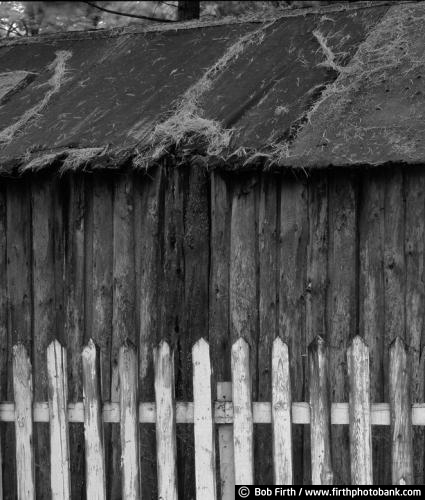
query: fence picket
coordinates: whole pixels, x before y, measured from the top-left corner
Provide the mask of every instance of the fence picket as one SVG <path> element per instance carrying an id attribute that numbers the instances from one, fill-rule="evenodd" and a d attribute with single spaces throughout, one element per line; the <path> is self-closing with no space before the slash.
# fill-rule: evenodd
<path id="1" fill-rule="evenodd" d="M 122 479 L 122 498 L 129 500 L 139 500 L 140 496 L 139 422 L 138 409 L 138 377 L 137 354 L 135 346 L 128 340 L 120 347 L 118 360 L 120 387 L 120 425 L 121 447 Z"/>
<path id="2" fill-rule="evenodd" d="M 47 366 L 49 394 L 50 438 L 51 487 L 52 500 L 63 500 L 70 499 L 70 469 L 68 417 L 67 412 L 68 407 L 67 358 L 66 350 L 56 339 L 49 344 L 47 351 Z"/>
<path id="3" fill-rule="evenodd" d="M 234 416 L 233 415 L 234 445 L 235 483 L 239 484 L 252 485 L 254 481 L 253 454 L 253 419 L 251 393 L 250 352 L 249 344 L 242 338 L 238 338 L 232 346 L 231 357 L 232 387 L 232 396 Z"/>
<path id="4" fill-rule="evenodd" d="M 353 339 L 347 351 L 348 375 L 349 383 L 349 428 L 351 463 L 351 479 L 353 485 L 373 485 L 372 466 L 371 420 L 370 403 L 369 357 L 369 350 L 360 335 L 353 338 Z"/>
<path id="5" fill-rule="evenodd" d="M 13 383 L 15 406 L 15 420 L 16 454 L 17 492 L 17 500 L 35 500 L 35 469 L 33 443 L 33 417 L 32 413 L 33 393 L 32 367 L 24 345 L 18 344 L 13 347 Z"/>
<path id="6" fill-rule="evenodd" d="M 392 484 L 397 485 L 402 484 L 413 485 L 413 461 L 412 438 L 412 419 L 408 363 L 408 357 L 404 342 L 400 337 L 396 337 L 390 346 L 389 377 L 389 391 L 391 422 L 392 450 Z"/>
<path id="7" fill-rule="evenodd" d="M 100 354 L 92 339 L 90 339 L 82 354 L 83 382 L 84 422 L 85 449 L 86 463 L 86 485 L 87 497 L 91 500 L 106 500 L 106 482 L 104 453 L 103 430 L 100 378 Z"/>
<path id="8" fill-rule="evenodd" d="M 167 342 L 163 340 L 154 352 L 156 416 L 157 469 L 158 479 L 158 498 L 170 500 L 177 500 L 177 481 L 176 458 L 176 430 L 174 372 L 174 357 Z"/>
<path id="9" fill-rule="evenodd" d="M 194 424 L 195 462 L 196 492 L 196 498 L 199 500 L 216 500 L 217 496 L 216 491 L 215 443 L 214 420 L 214 407 L 212 399 L 211 384 L 211 369 L 209 344 L 201 337 L 194 345 L 192 349 L 193 373 Z"/>
<path id="10" fill-rule="evenodd" d="M 293 477 L 292 450 L 291 413 L 292 408 L 291 401 L 291 385 L 290 378 L 288 348 L 287 344 L 283 342 L 281 338 L 277 337 L 273 342 L 272 351 L 272 423 L 273 445 L 274 481 L 275 485 L 292 485 Z"/>
<path id="11" fill-rule="evenodd" d="M 220 478 L 221 500 L 234 500 L 235 494 L 234 450 L 233 437 L 233 424 L 220 424 L 218 428 L 219 464 L 220 462 Z M 218 405 L 224 409 L 226 402 L 231 402 L 232 398 L 232 384 L 229 382 L 217 382 L 217 395 Z"/>
<path id="12" fill-rule="evenodd" d="M 328 373 L 328 352 L 326 343 L 322 337 L 317 336 L 310 345 L 308 351 L 309 360 L 310 402 L 310 417 L 311 451 L 312 485 L 328 485 L 333 484 L 333 471 L 332 467 L 330 430 L 331 422 L 331 410 Z"/>

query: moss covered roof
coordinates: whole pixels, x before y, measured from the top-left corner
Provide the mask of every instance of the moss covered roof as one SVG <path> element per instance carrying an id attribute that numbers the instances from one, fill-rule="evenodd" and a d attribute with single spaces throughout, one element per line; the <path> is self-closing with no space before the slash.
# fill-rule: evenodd
<path id="1" fill-rule="evenodd" d="M 40 169 L 53 163 L 61 170 L 102 167 L 113 168 L 125 161 L 136 167 L 146 167 L 165 157 L 183 161 L 193 158 L 230 169 L 291 167 L 308 169 L 317 167 L 374 165 L 397 162 L 425 164 L 424 119 L 425 3 L 366 2 L 355 7 L 347 5 L 290 13 L 276 19 L 227 20 L 211 24 L 192 23 L 171 26 L 68 33 L 5 42 L 0 47 L 0 161 L 3 171 Z"/>

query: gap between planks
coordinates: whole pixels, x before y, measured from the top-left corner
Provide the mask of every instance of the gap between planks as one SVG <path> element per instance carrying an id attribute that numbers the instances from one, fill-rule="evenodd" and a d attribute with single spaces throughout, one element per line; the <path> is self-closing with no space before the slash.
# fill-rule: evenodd
<path id="1" fill-rule="evenodd" d="M 379 426 L 390 426 L 390 403 L 376 403 L 371 405 L 371 424 Z M 216 424 L 233 424 L 233 406 L 231 402 L 215 401 L 214 420 Z M 253 402 L 253 421 L 257 424 L 264 424 L 271 423 L 271 402 Z M 349 403 L 333 403 L 331 411 L 331 424 L 336 425 L 349 425 Z M 292 404 L 292 424 L 310 424 L 310 408 L 308 403 L 296 402 Z M 194 419 L 193 402 L 176 402 L 176 420 L 177 424 L 193 423 Z M 156 423 L 156 408 L 155 403 L 139 403 L 139 423 Z M 103 422 L 108 423 L 120 423 L 120 408 L 119 403 L 112 403 L 108 402 L 103 404 Z M 49 423 L 49 409 L 48 402 L 38 402 L 33 405 L 33 422 Z M 68 420 L 72 423 L 84 423 L 84 408 L 82 402 L 68 404 Z M 425 403 L 417 403 L 412 405 L 412 426 L 425 426 Z M 8 402 L 0 402 L 0 422 L 15 422 L 14 403 Z"/>

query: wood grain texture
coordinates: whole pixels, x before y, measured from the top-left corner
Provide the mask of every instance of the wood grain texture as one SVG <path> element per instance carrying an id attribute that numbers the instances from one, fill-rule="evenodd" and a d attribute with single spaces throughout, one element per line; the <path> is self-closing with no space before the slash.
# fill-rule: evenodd
<path id="1" fill-rule="evenodd" d="M 306 346 L 310 345 L 316 336 L 327 337 L 327 314 L 328 260 L 328 176 L 323 172 L 319 174 L 312 174 L 307 185 L 308 193 L 308 231 L 306 277 L 305 310 Z M 310 432 L 304 432 L 303 469 L 303 484 L 311 484 L 311 455 Z M 304 400 L 309 401 L 309 369 L 305 369 L 305 385 Z"/>
<path id="2" fill-rule="evenodd" d="M 81 352 L 83 348 L 84 337 L 85 299 L 85 238 L 86 206 L 85 185 L 84 176 L 80 174 L 68 174 L 64 179 L 65 184 L 63 205 L 64 219 L 64 306 L 65 310 L 64 327 L 64 338 L 67 346 L 68 362 L 68 380 L 69 402 L 74 403 L 82 400 L 83 395 L 82 384 L 82 371 Z M 82 425 L 71 425 L 69 430 L 70 436 L 71 478 L 71 490 L 72 500 L 80 500 L 84 498 L 85 490 L 84 434 Z"/>
<path id="3" fill-rule="evenodd" d="M 193 373 L 194 428 L 196 493 L 196 499 L 217 500 L 216 477 L 215 441 L 214 410 L 213 400 L 212 398 L 210 353 L 209 345 L 205 340 L 201 338 L 194 345 L 192 351 Z"/>
<path id="4" fill-rule="evenodd" d="M 7 219 L 7 235 L 6 239 L 7 265 L 6 274 L 8 303 L 7 307 L 8 329 L 8 378 L 8 399 L 13 397 L 12 359 L 12 346 L 19 342 L 24 344 L 30 356 L 32 352 L 32 339 L 31 318 L 32 314 L 31 243 L 31 200 L 29 184 L 28 180 L 10 180 L 6 185 L 7 205 L 6 209 Z M 8 479 L 5 491 L 5 495 L 13 498 L 16 493 L 16 469 L 14 460 L 6 460 L 5 464 L 4 477 Z M 10 429 L 6 432 L 5 445 L 5 456 L 15 456 L 16 445 L 14 441 L 14 432 Z"/>
<path id="5" fill-rule="evenodd" d="M 278 290 L 277 259 L 278 231 L 277 225 L 278 211 L 277 197 L 278 193 L 276 179 L 267 175 L 261 175 L 259 188 L 258 227 L 258 264 L 259 282 L 258 286 L 259 306 L 258 360 L 257 399 L 261 401 L 270 401 L 272 394 L 271 384 L 272 380 L 271 368 L 272 356 L 272 345 L 277 333 Z M 270 426 L 257 426 L 254 436 L 255 440 L 254 446 L 255 474 L 255 484 L 271 484 L 273 480 L 273 468 L 272 435 Z"/>
<path id="6" fill-rule="evenodd" d="M 223 397 L 218 401 L 214 402 L 214 420 L 219 426 L 233 423 L 233 404 L 230 397 L 228 402 L 224 402 Z M 371 426 L 385 426 L 390 427 L 391 423 L 389 403 L 376 403 L 371 405 Z M 270 424 L 272 417 L 271 402 L 252 402 L 252 408 L 253 424 Z M 292 402 L 292 424 L 310 425 L 310 404 L 306 402 Z M 331 425 L 349 425 L 349 403 L 331 403 Z M 176 424 L 193 424 L 194 418 L 194 409 L 193 402 L 176 402 Z M 104 402 L 101 414 L 104 423 L 120 423 L 120 408 L 118 402 Z M 156 406 L 154 402 L 145 403 L 139 403 L 139 423 L 144 424 L 154 424 L 156 420 Z M 70 424 L 84 423 L 84 407 L 83 402 L 68 404 L 68 420 Z M 49 423 L 49 402 L 39 402 L 33 404 L 33 421 Z M 425 426 L 425 403 L 414 403 L 411 408 L 412 416 L 412 425 L 419 427 Z M 2 402 L 0 406 L 0 422 L 14 422 L 15 406 L 10 402 Z M 220 383 L 227 388 L 220 391 L 231 391 L 232 383 Z"/>
<path id="7" fill-rule="evenodd" d="M 154 382 L 153 349 L 159 337 L 159 300 L 161 271 L 163 204 L 164 189 L 163 168 L 160 164 L 146 175 L 138 175 L 134 177 L 134 206 L 136 269 L 137 280 L 136 284 L 137 294 L 139 334 L 138 344 L 139 360 L 139 394 L 142 401 L 154 401 Z M 157 497 L 156 459 L 155 442 L 156 437 L 155 428 L 151 426 L 141 426 L 140 437 L 142 489 L 142 498 Z"/>
<path id="8" fill-rule="evenodd" d="M 56 295 L 56 281 L 62 281 L 62 275 L 56 276 L 56 271 L 59 271 L 56 260 L 60 260 L 60 255 L 56 255 L 57 241 L 61 241 L 62 235 L 56 224 L 57 212 L 55 193 L 58 189 L 57 182 L 41 178 L 32 182 L 31 187 L 32 219 L 32 275 L 33 327 L 35 339 L 33 344 L 34 392 L 35 401 L 47 400 L 48 380 L 46 358 L 46 350 L 49 343 L 57 332 L 58 322 L 57 313 L 62 305 L 60 299 Z M 34 441 L 36 468 L 36 481 L 37 497 L 46 499 L 50 494 L 49 430 L 47 426 L 36 426 Z"/>
<path id="9" fill-rule="evenodd" d="M 177 500 L 177 461 L 176 438 L 176 418 L 174 384 L 174 356 L 167 341 L 161 341 L 154 354 L 155 380 L 156 420 L 157 469 L 158 479 L 158 498 L 162 498 L 172 500 Z"/>
<path id="10" fill-rule="evenodd" d="M 119 359 L 118 364 L 119 368 L 120 390 L 120 425 L 121 447 L 122 479 L 122 498 L 130 500 L 139 500 L 140 496 L 139 422 L 138 411 L 139 407 L 138 402 L 138 376 L 137 353 L 135 346 L 130 341 L 126 341 L 121 347 L 119 351 Z"/>
<path id="11" fill-rule="evenodd" d="M 0 280 L 0 398 L 3 402 L 8 399 L 8 379 L 10 376 L 10 350 L 8 342 L 8 303 L 7 280 L 5 278 L 7 275 L 7 208 L 6 187 L 3 183 L 0 187 L 0 274 L 4 278 Z M 10 487 L 13 487 L 13 480 L 3 484 L 3 463 L 5 470 L 10 469 L 13 459 L 4 461 L 3 457 L 12 455 L 6 453 L 7 434 L 11 434 L 13 440 L 13 433 L 8 433 L 7 428 L 11 426 L 3 425 L 0 431 L 0 499 L 7 498 Z"/>
<path id="12" fill-rule="evenodd" d="M 326 485 L 333 484 L 333 476 L 331 442 L 331 413 L 330 394 L 328 366 L 328 349 L 326 343 L 319 335 L 309 346 L 308 352 L 309 360 L 309 373 L 310 415 L 311 471 L 313 485 Z"/>
<path id="13" fill-rule="evenodd" d="M 179 400 L 193 400 L 192 381 L 192 345 L 201 337 L 208 338 L 209 267 L 210 251 L 209 241 L 210 237 L 209 202 L 209 177 L 204 165 L 192 160 L 187 169 L 185 184 L 184 217 L 184 301 L 182 313 L 181 335 L 179 335 L 178 364 L 178 374 L 177 394 Z M 178 451 L 180 486 L 180 494 L 189 497 L 194 497 L 195 473 L 195 462 L 193 454 L 194 442 L 193 430 L 188 426 L 182 426 L 179 430 L 179 444 Z"/>
<path id="14" fill-rule="evenodd" d="M 118 353 L 123 342 L 128 339 L 135 344 L 138 337 L 136 318 L 136 288 L 134 222 L 134 183 L 132 174 L 121 174 L 115 181 L 113 185 L 113 258 L 112 281 L 112 332 L 110 356 L 110 370 L 114 370 L 118 363 Z M 111 490 L 111 500 L 120 499 L 121 468 L 111 459 L 108 464 L 111 471 L 111 477 L 109 489 Z M 115 457 L 120 455 L 121 446 L 118 428 L 114 426 L 110 429 L 110 456 Z M 111 398 L 114 381 L 111 374 Z"/>
<path id="15" fill-rule="evenodd" d="M 425 279 L 424 272 L 425 244 L 424 235 L 425 207 L 425 174 L 421 168 L 412 168 L 405 177 L 405 195 L 406 199 L 405 216 L 405 256 L 406 276 L 405 280 L 406 294 L 405 298 L 406 318 L 406 342 L 409 347 L 409 368 L 411 384 L 411 396 L 413 402 L 423 402 L 425 397 L 425 359 L 423 348 L 425 341 L 424 332 L 425 292 L 424 283 Z M 423 429 L 413 429 L 413 454 L 414 480 L 415 484 L 423 484 L 425 480 L 425 458 L 424 454 L 425 442 L 425 433 Z"/>
<path id="16" fill-rule="evenodd" d="M 356 336 L 352 341 L 347 351 L 347 358 L 349 385 L 349 396 L 350 418 L 349 425 L 350 445 L 351 467 L 351 480 L 353 485 L 373 485 L 372 460 L 371 425 L 370 408 L 370 385 L 369 362 L 369 352 L 368 348 L 360 336 Z"/>
<path id="17" fill-rule="evenodd" d="M 257 297 L 257 254 L 256 203 L 257 179 L 254 175 L 239 181 L 234 188 L 232 195 L 231 222 L 230 249 L 230 280 L 229 289 L 230 311 L 230 331 L 232 342 L 242 337 L 247 341 L 250 347 L 252 387 L 254 388 L 254 400 L 256 395 L 257 355 L 258 310 Z"/>
<path id="18" fill-rule="evenodd" d="M 371 401 L 376 402 L 384 402 L 386 398 L 384 392 L 386 375 L 385 370 L 387 356 L 385 342 L 385 314 L 384 253 L 384 212 L 385 190 L 385 173 L 372 170 L 362 175 L 361 196 L 359 211 L 359 333 L 365 340 L 370 349 Z M 387 458 L 390 454 L 390 436 L 388 428 L 373 428 L 372 433 L 372 442 L 374 461 L 374 484 L 390 484 L 390 469 Z"/>
<path id="19" fill-rule="evenodd" d="M 291 397 L 290 365 L 287 345 L 279 337 L 274 340 L 272 350 L 272 415 L 273 457 L 274 484 L 279 485 L 291 485 L 293 481 L 292 446 Z"/>
<path id="20" fill-rule="evenodd" d="M 246 485 L 254 484 L 253 427 L 252 402 L 252 392 L 250 366 L 250 350 L 249 345 L 244 338 L 240 338 L 234 342 L 232 349 L 232 356 L 231 360 L 232 380 L 233 422 L 234 446 L 235 484 Z"/>
<path id="21" fill-rule="evenodd" d="M 413 484 L 413 460 L 412 437 L 412 423 L 409 368 L 408 363 L 409 359 L 404 342 L 400 337 L 396 337 L 390 347 L 389 359 L 389 397 L 391 413 L 392 457 L 392 485 L 404 484 L 408 485 Z"/>
<path id="22" fill-rule="evenodd" d="M 220 494 L 222 500 L 234 500 L 235 494 L 234 448 L 233 437 L 233 425 L 229 424 L 220 424 L 218 428 L 219 472 L 220 484 Z M 232 384 L 229 382 L 219 382 L 217 385 L 217 401 L 215 405 L 215 410 L 214 414 L 215 422 L 217 422 L 217 410 L 225 411 L 225 403 L 232 401 Z"/>
<path id="23" fill-rule="evenodd" d="M 49 404 L 50 430 L 50 454 L 51 474 L 50 483 L 52 500 L 69 500 L 71 496 L 70 467 L 69 440 L 68 413 L 67 359 L 66 351 L 56 339 L 50 343 L 47 349 L 47 361 Z"/>
<path id="24" fill-rule="evenodd" d="M 15 406 L 15 414 L 16 460 L 17 488 L 17 500 L 35 500 L 36 496 L 35 485 L 35 468 L 33 444 L 33 417 L 32 413 L 33 395 L 33 380 L 31 364 L 25 346 L 20 343 L 13 347 L 13 383 Z"/>
<path id="25" fill-rule="evenodd" d="M 104 438 L 102 414 L 102 405 L 100 381 L 100 353 L 98 348 L 91 339 L 82 352 L 83 384 L 84 420 L 85 451 L 86 467 L 86 494 L 88 499 L 99 500 L 106 500 L 106 480 L 105 469 Z"/>
<path id="26" fill-rule="evenodd" d="M 346 402 L 348 398 L 346 349 L 347 341 L 355 335 L 357 324 L 357 226 L 357 177 L 353 174 L 339 172 L 329 178 L 329 246 L 328 273 L 329 281 L 327 299 L 328 333 L 328 339 L 330 350 L 329 370 L 332 375 L 330 383 L 331 401 L 336 402 Z M 334 468 L 334 484 L 350 484 L 350 461 L 349 452 L 348 429 L 343 427 L 332 427 L 331 432 L 332 453 Z"/>
<path id="27" fill-rule="evenodd" d="M 307 244 L 308 233 L 307 214 L 307 191 L 305 183 L 301 180 L 286 176 L 281 179 L 280 200 L 279 280 L 279 334 L 288 345 L 291 356 L 290 360 L 291 366 L 292 400 L 297 401 L 304 401 L 304 383 L 306 358 L 305 315 L 305 300 L 307 284 L 306 280 Z M 304 429 L 296 426 L 293 431 L 294 467 L 294 484 L 300 484 L 303 480 L 303 473 Z"/>
<path id="28" fill-rule="evenodd" d="M 211 222 L 210 249 L 210 271 L 209 284 L 210 288 L 209 299 L 209 338 L 213 371 L 217 382 L 230 380 L 231 376 L 230 365 L 230 354 L 231 348 L 229 326 L 229 268 L 230 246 L 230 231 L 231 197 L 226 179 L 219 172 L 212 172 L 211 177 L 211 199 L 210 218 Z"/>

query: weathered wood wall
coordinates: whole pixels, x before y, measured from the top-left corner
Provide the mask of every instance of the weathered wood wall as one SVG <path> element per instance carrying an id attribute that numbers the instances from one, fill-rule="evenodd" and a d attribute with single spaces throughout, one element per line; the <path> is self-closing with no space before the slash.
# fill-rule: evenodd
<path id="1" fill-rule="evenodd" d="M 215 380 L 230 380 L 230 344 L 241 335 L 251 344 L 253 400 L 271 400 L 270 374 L 272 341 L 278 334 L 289 344 L 293 401 L 307 401 L 307 346 L 317 333 L 327 338 L 330 346 L 330 391 L 333 402 L 348 401 L 346 348 L 350 338 L 359 333 L 371 348 L 371 395 L 374 402 L 388 401 L 388 346 L 397 334 L 409 345 L 412 401 L 424 401 L 424 361 L 423 352 L 425 301 L 424 274 L 425 242 L 425 168 L 320 171 L 307 177 L 304 173 L 269 174 L 208 173 L 201 164 L 177 168 L 162 166 L 148 173 L 67 174 L 59 178 L 50 172 L 28 175 L 20 179 L 2 179 L 0 185 L 0 344 L 0 399 L 12 399 L 11 345 L 21 339 L 32 354 L 36 400 L 47 400 L 46 346 L 55 335 L 68 347 L 69 401 L 82 400 L 81 348 L 92 336 L 101 349 L 102 397 L 118 401 L 117 370 L 119 344 L 128 336 L 138 347 L 140 367 L 139 390 L 143 401 L 154 401 L 152 346 L 165 337 L 175 348 L 176 399 L 193 400 L 191 346 L 201 336 L 209 338 Z M 193 426 L 178 425 L 179 498 L 194 498 Z M 147 424 L 140 427 L 143 498 L 156 498 L 155 427 Z M 35 424 L 37 498 L 50 498 L 48 426 Z M 254 475 L 257 483 L 272 483 L 271 428 L 256 424 L 254 446 L 257 459 Z M 106 437 L 108 491 L 112 499 L 120 498 L 119 425 L 107 424 Z M 71 423 L 72 499 L 84 498 L 84 443 L 81 425 Z M 391 475 L 389 428 L 373 428 L 374 481 L 388 484 Z M 308 483 L 311 477 L 309 431 L 301 426 L 293 426 L 295 481 Z M 332 427 L 335 482 L 346 484 L 350 477 L 348 427 Z M 5 499 L 15 498 L 13 427 L 2 423 L 4 459 Z M 424 428 L 415 428 L 415 482 L 424 483 Z"/>

